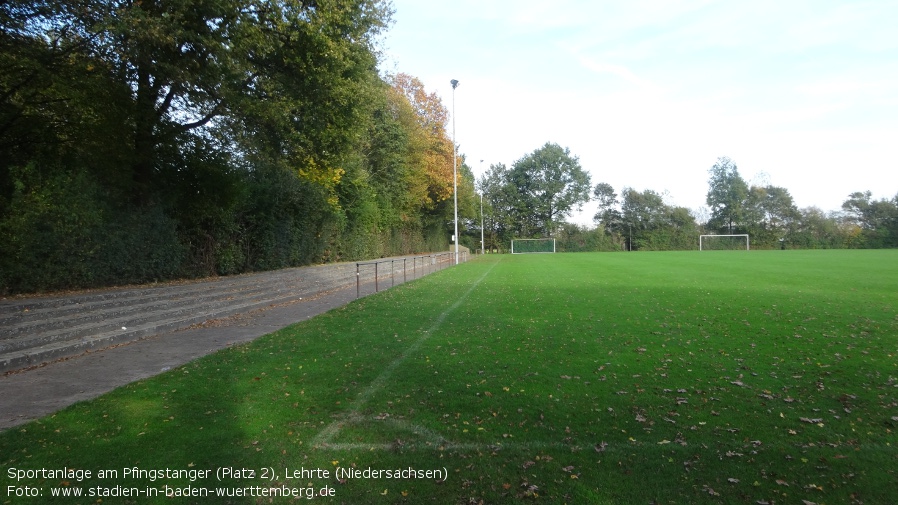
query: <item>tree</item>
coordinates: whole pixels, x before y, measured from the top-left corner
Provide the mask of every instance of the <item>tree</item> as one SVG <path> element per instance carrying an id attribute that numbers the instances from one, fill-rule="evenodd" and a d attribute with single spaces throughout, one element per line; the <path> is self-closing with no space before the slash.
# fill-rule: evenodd
<path id="1" fill-rule="evenodd" d="M 408 136 L 408 162 L 416 169 L 417 179 L 414 181 L 416 192 L 423 190 L 418 197 L 420 205 L 432 209 L 441 202 L 452 198 L 453 184 L 453 150 L 452 142 L 446 131 L 449 112 L 435 93 L 427 93 L 422 82 L 417 78 L 400 72 L 391 79 L 394 92 L 400 94 L 405 100 L 401 107 L 407 110 L 399 116 Z"/>
<path id="2" fill-rule="evenodd" d="M 603 183 L 597 183 L 593 191 L 593 196 L 598 202 L 600 211 L 601 210 L 607 209 L 617 205 L 617 195 L 614 191 L 613 187 L 610 184 L 602 182 Z"/>
<path id="3" fill-rule="evenodd" d="M 739 173 L 736 165 L 729 157 L 720 157 L 714 165 L 709 170 L 710 177 L 709 182 L 709 188 L 706 199 L 711 212 L 711 218 L 709 222 L 709 227 L 726 231 L 728 233 L 733 233 L 736 227 L 743 225 L 745 209 L 745 204 L 749 190 L 748 186 Z"/>
<path id="4" fill-rule="evenodd" d="M 371 80 L 360 77 L 376 75 L 372 39 L 388 21 L 389 11 L 376 0 L 345 0 L 326 2 L 291 0 L 196 0 L 104 1 L 95 0 L 83 2 L 48 2 L 36 24 L 47 34 L 60 34 L 66 45 L 74 47 L 89 61 L 83 63 L 86 73 L 101 72 L 118 86 L 110 106 L 126 111 L 129 120 L 120 125 L 123 143 L 129 146 L 133 197 L 138 203 L 147 204 L 158 187 L 159 174 L 170 165 L 181 165 L 179 148 L 202 144 L 202 150 L 219 149 L 232 155 L 233 138 L 228 138 L 236 125 L 244 134 L 253 131 L 274 137 L 300 177 L 326 182 L 333 179 L 340 156 L 358 132 L 355 126 L 367 93 L 362 89 Z M 204 138 L 203 142 L 183 141 L 190 136 Z"/>
<path id="5" fill-rule="evenodd" d="M 745 230 L 752 235 L 752 243 L 757 247 L 775 247 L 779 245 L 779 241 L 794 231 L 794 226 L 799 216 L 799 212 L 788 189 L 776 186 L 768 185 L 763 187 L 751 186 L 744 206 Z"/>
<path id="6" fill-rule="evenodd" d="M 507 175 L 507 179 L 517 192 L 513 211 L 516 216 L 523 236 L 531 236 L 541 234 L 548 236 L 554 233 L 557 224 L 574 209 L 579 210 L 589 199 L 590 175 L 581 168 L 578 157 L 571 155 L 570 150 L 553 143 L 547 144 L 515 162 Z"/>
<path id="7" fill-rule="evenodd" d="M 850 247 L 855 230 L 860 231 L 854 224 L 848 223 L 836 213 L 827 213 L 816 207 L 809 207 L 799 210 L 795 229 L 789 240 L 789 245 L 806 249 L 824 249 Z"/>
<path id="8" fill-rule="evenodd" d="M 598 183 L 593 190 L 594 199 L 598 202 L 598 210 L 594 217 L 594 221 L 602 226 L 607 232 L 618 231 L 622 223 L 621 213 L 618 209 L 618 204 L 617 195 L 611 185 L 607 183 Z"/>
<path id="9" fill-rule="evenodd" d="M 631 188 L 625 188 L 622 192 L 622 225 L 621 234 L 626 233 L 632 250 L 657 250 L 690 249 L 694 246 L 695 233 L 697 226 L 694 218 L 688 209 L 681 207 L 675 207 L 665 204 L 663 195 L 651 190 L 637 191 Z"/>
<path id="10" fill-rule="evenodd" d="M 667 207 L 664 203 L 663 198 L 660 194 L 652 190 L 647 190 L 640 192 L 628 187 L 622 190 L 622 217 L 625 224 L 637 230 L 643 230 L 647 231 L 655 229 L 663 225 L 667 214 Z"/>
<path id="11" fill-rule="evenodd" d="M 514 235 L 513 231 L 516 227 L 514 208 L 517 193 L 515 188 L 507 181 L 508 168 L 501 163 L 491 165 L 478 181 L 478 188 L 484 196 L 484 210 L 485 248 L 490 249 L 497 248 L 502 249 Z"/>
<path id="12" fill-rule="evenodd" d="M 849 219 L 861 229 L 865 247 L 877 248 L 882 247 L 898 247 L 898 195 L 892 199 L 873 200 L 871 191 L 851 193 L 842 206 L 843 210 L 847 213 Z"/>

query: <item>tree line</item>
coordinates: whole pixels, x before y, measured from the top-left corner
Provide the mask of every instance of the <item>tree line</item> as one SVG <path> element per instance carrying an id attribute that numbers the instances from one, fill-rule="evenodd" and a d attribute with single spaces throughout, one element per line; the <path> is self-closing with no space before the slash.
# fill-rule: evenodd
<path id="1" fill-rule="evenodd" d="M 447 109 L 419 80 L 407 74 L 381 75 L 378 71 L 378 38 L 391 21 L 390 3 L 380 0 L 11 0 L 0 3 L 0 294 L 120 284 L 271 269 L 316 263 L 447 249 L 452 211 L 452 143 L 446 133 Z M 463 163 L 458 173 L 461 212 L 473 212 L 473 174 Z"/>
<path id="2" fill-rule="evenodd" d="M 591 187 L 589 175 L 583 171 L 576 156 L 556 144 L 547 144 L 508 167 L 501 164 L 491 166 L 478 182 L 486 207 L 484 213 L 486 248 L 504 250 L 513 237 L 554 237 L 559 251 L 668 250 L 697 249 L 699 234 L 748 234 L 753 248 L 898 248 L 898 198 L 874 200 L 870 191 L 850 193 L 838 212 L 826 212 L 814 206 L 799 210 L 787 188 L 770 185 L 750 185 L 742 178 L 734 161 L 722 156 L 709 170 L 707 208 L 694 210 L 666 203 L 664 194 L 648 189 L 641 191 L 625 186 L 618 192 L 609 184 L 601 182 Z M 563 219 L 591 199 L 598 204 L 593 227 L 568 223 Z M 733 247 L 744 247 L 743 241 Z"/>

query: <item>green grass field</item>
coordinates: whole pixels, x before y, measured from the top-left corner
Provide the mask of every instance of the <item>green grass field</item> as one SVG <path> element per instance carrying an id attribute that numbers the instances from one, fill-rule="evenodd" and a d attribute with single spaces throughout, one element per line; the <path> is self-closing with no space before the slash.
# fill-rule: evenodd
<path id="1" fill-rule="evenodd" d="M 898 251 L 725 251 L 487 256 L 375 295 L 239 347 L 232 348 L 0 435 L 1 503 L 171 503 L 283 503 L 306 501 L 306 492 L 327 503 L 514 503 L 669 504 L 702 503 L 886 504 L 895 501 L 898 477 Z M 83 498 L 51 498 L 54 488 L 85 493 Z M 167 498 L 165 494 L 211 493 L 208 497 Z M 31 489 L 44 493 L 40 498 L 18 497 Z M 143 493 L 131 498 L 111 496 L 118 485 L 118 493 Z M 215 490 L 250 496 L 215 497 Z M 92 472 L 80 481 L 72 469 Z M 41 469 L 64 469 L 70 473 L 41 473 Z M 289 490 L 295 498 L 269 498 Z"/>

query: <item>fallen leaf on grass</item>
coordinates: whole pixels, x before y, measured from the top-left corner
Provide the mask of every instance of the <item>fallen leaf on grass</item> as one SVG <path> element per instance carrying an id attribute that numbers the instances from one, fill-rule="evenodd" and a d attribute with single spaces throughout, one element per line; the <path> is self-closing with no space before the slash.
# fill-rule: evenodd
<path id="1" fill-rule="evenodd" d="M 599 444 L 595 444 L 594 448 L 596 452 L 604 452 L 608 444 L 604 441 Z"/>
<path id="2" fill-rule="evenodd" d="M 727 478 L 728 482 L 735 484 L 739 483 L 740 481 L 739 479 L 733 478 Z"/>

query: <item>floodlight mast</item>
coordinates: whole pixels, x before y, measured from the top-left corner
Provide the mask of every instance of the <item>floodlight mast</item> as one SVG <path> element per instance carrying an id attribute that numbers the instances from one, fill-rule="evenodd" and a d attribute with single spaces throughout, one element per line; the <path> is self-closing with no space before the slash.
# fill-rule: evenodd
<path id="1" fill-rule="evenodd" d="M 455 116 L 455 90 L 459 83 L 455 78 L 450 81 L 453 92 L 452 120 L 453 126 L 453 186 L 454 208 L 454 231 L 455 253 L 455 264 L 458 265 L 459 261 L 459 247 L 458 224 L 457 182 L 457 163 L 456 158 L 457 154 L 456 141 Z"/>

